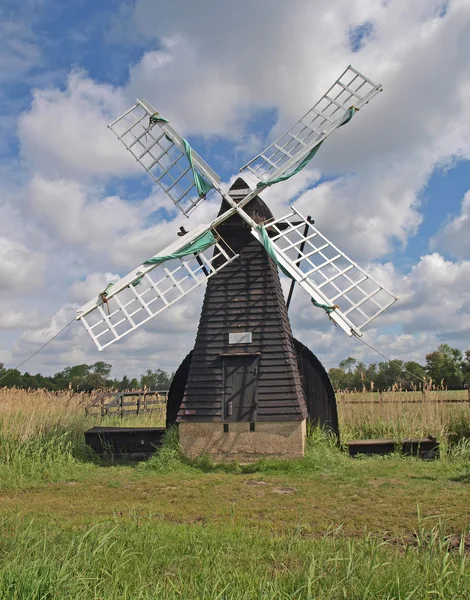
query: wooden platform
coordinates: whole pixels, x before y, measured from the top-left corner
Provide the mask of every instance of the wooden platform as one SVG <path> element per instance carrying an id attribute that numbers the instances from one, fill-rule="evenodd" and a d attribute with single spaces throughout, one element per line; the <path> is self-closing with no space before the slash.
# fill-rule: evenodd
<path id="1" fill-rule="evenodd" d="M 147 458 L 155 453 L 157 447 L 161 446 L 166 430 L 164 427 L 95 427 L 85 432 L 85 442 L 98 454 L 111 453 L 114 457 L 132 460 L 141 460 Z"/>
<path id="2" fill-rule="evenodd" d="M 141 460 L 147 458 L 156 452 L 157 448 L 162 445 L 166 429 L 162 427 L 101 427 L 97 426 L 85 432 L 85 442 L 99 455 L 109 453 L 115 457 L 131 460 Z M 346 443 L 351 457 L 362 455 L 370 456 L 375 455 L 385 455 L 400 451 L 404 456 L 414 456 L 427 460 L 439 458 L 439 443 L 435 438 L 429 437 L 421 439 L 405 439 L 401 444 L 397 444 L 391 439 L 377 439 L 353 440 Z"/>
<path id="3" fill-rule="evenodd" d="M 409 439 L 403 440 L 402 444 L 397 444 L 391 439 L 378 439 L 354 440 L 347 442 L 350 456 L 354 457 L 360 455 L 385 455 L 390 454 L 396 451 L 401 453 L 406 456 L 414 456 L 427 460 L 439 457 L 439 442 L 434 438 L 428 437 L 421 439 Z"/>

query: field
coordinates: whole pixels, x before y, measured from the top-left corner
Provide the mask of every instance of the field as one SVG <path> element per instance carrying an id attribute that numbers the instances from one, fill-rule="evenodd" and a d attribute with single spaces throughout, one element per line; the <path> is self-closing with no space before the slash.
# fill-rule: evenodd
<path id="1" fill-rule="evenodd" d="M 163 451 L 145 463 L 130 465 L 100 461 L 84 446 L 83 431 L 98 422 L 99 416 L 84 416 L 88 396 L 0 389 L 0 599 L 174 599 L 375 599 L 470 599 L 469 535 L 470 467 L 469 403 L 422 402 L 376 402 L 374 395 L 338 398 L 342 439 L 391 436 L 395 439 L 433 434 L 442 441 L 443 458 L 429 462 L 397 456 L 351 460 L 324 432 L 311 430 L 306 457 L 299 462 L 264 460 L 252 465 L 215 465 L 205 458 L 192 462 L 180 457 L 174 433 L 170 433 Z M 107 423 L 161 424 L 164 413 L 145 416 L 107 419 Z"/>

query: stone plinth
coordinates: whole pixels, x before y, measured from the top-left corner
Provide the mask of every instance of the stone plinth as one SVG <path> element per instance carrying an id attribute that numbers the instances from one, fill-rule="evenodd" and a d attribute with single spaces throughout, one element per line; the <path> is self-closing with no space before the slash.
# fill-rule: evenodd
<path id="1" fill-rule="evenodd" d="M 237 460 L 243 462 L 250 462 L 264 457 L 290 459 L 303 457 L 305 449 L 306 420 L 298 421 L 256 422 L 252 431 L 253 425 L 247 422 L 233 422 L 179 423 L 179 438 L 181 447 L 184 453 L 192 458 L 207 454 L 217 461 Z M 228 427 L 228 431 L 224 431 L 224 426 Z"/>

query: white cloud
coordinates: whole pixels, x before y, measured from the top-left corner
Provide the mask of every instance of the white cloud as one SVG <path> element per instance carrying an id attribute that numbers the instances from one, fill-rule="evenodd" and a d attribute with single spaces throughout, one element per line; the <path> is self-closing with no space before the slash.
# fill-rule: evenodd
<path id="1" fill-rule="evenodd" d="M 117 196 L 102 196 L 102 189 L 97 186 L 86 185 L 74 180 L 50 180 L 37 175 L 31 180 L 29 187 L 30 202 L 39 220 L 47 224 L 52 234 L 63 243 L 70 244 L 78 248 L 93 260 L 126 269 L 137 267 L 143 260 L 157 252 L 176 238 L 177 223 L 169 227 L 166 221 L 162 220 L 156 225 L 145 227 L 146 220 L 161 204 L 161 196 L 157 193 L 142 201 L 128 202 Z"/>
<path id="2" fill-rule="evenodd" d="M 50 178 L 84 178 L 95 176 L 116 174 L 125 175 L 137 172 L 135 163 L 122 147 L 107 125 L 129 106 L 121 89 L 110 85 L 95 82 L 80 70 L 73 70 L 68 77 L 65 90 L 55 89 L 34 89 L 31 110 L 22 114 L 18 122 L 18 129 L 23 157 L 28 165 Z"/>
<path id="3" fill-rule="evenodd" d="M 31 251 L 23 244 L 4 237 L 0 237 L 0 290 L 19 292 L 31 291 L 41 286 L 43 278 L 45 263 L 45 258 L 40 254 Z"/>
<path id="4" fill-rule="evenodd" d="M 0 323 L 0 329 L 4 330 L 15 329 L 22 329 L 25 323 L 35 316 L 26 311 L 20 310 L 13 308 L 6 302 L 2 302 L 0 305 L 0 312 L 1 316 Z"/>
<path id="5" fill-rule="evenodd" d="M 127 271 L 174 240 L 178 226 L 211 221 L 218 209 L 218 201 L 204 202 L 188 222 L 174 210 L 160 191 L 140 188 L 146 177 L 106 125 L 132 104 L 134 96 L 145 96 L 185 135 L 201 133 L 212 152 L 221 135 L 233 144 L 233 152 L 224 153 L 225 165 L 232 165 L 240 153 L 255 152 L 265 143 L 266 123 L 259 128 L 252 119 L 268 112 L 276 120 L 268 139 L 279 133 L 308 109 L 350 62 L 374 80 L 383 82 L 385 90 L 348 124 L 327 141 L 308 170 L 262 194 L 277 217 L 286 211 L 293 197 L 302 213 L 312 215 L 319 229 L 402 298 L 368 333 L 367 339 L 385 353 L 419 359 L 445 335 L 454 340 L 470 331 L 469 263 L 448 261 L 437 253 L 422 257 L 406 277 L 393 266 L 394 251 L 406 249 L 407 240 L 418 231 L 423 216 L 418 197 L 436 166 L 455 162 L 470 156 L 470 110 L 467 99 L 470 92 L 470 5 L 465 0 L 453 0 L 444 17 L 441 0 L 396 0 L 392 2 L 331 0 L 326 10 L 323 2 L 302 0 L 225 3 L 214 0 L 200 2 L 137 0 L 133 11 L 125 10 L 125 30 L 145 47 L 140 59 L 129 69 L 129 80 L 123 87 L 95 81 L 78 68 L 72 71 L 61 89 L 38 80 L 31 107 L 18 121 L 18 136 L 23 162 L 22 178 L 13 194 L 2 184 L 0 208 L 0 281 L 5 322 L 12 328 L 37 305 L 36 325 L 12 343 L 7 339 L 12 363 L 35 349 L 74 316 L 75 304 L 89 301 L 118 272 Z M 97 352 L 83 327 L 74 324 L 34 360 L 37 370 L 53 371 L 72 363 L 108 359 L 119 373 L 135 373 L 153 367 L 175 368 L 194 343 L 202 290 L 102 354 Z M 305 294 L 296 290 L 291 312 L 294 332 L 329 365 L 349 354 L 376 360 L 367 349 L 332 326 L 321 310 L 314 311 Z M 432 248 L 468 260 L 468 243 L 465 236 L 470 210 L 467 194 L 460 215 L 450 220 L 436 237 Z M 373 33 L 355 55 L 348 45 L 349 30 L 370 21 Z M 33 46 L 24 46 L 24 70 L 40 58 Z M 25 292 L 45 281 L 45 287 L 35 298 L 25 298 Z M 386 266 L 374 262 L 386 256 Z"/>
<path id="6" fill-rule="evenodd" d="M 408 297 L 402 302 L 402 307 L 407 313 L 404 328 L 406 332 L 413 333 L 419 331 L 434 331 L 444 333 L 454 334 L 459 330 L 462 334 L 466 333 L 467 337 L 470 333 L 470 260 L 457 263 L 446 260 L 436 252 L 422 258 L 404 280 L 405 290 L 408 286 Z"/>
<path id="7" fill-rule="evenodd" d="M 449 219 L 435 236 L 431 239 L 430 243 L 431 249 L 435 249 L 442 250 L 458 258 L 465 259 L 470 259 L 470 190 L 465 195 L 462 202 L 460 215 L 455 216 Z"/>
<path id="8" fill-rule="evenodd" d="M 31 204 L 40 217 L 45 218 L 52 226 L 61 239 L 72 244 L 78 244 L 88 242 L 99 250 L 108 244 L 111 237 L 126 232 L 139 225 L 139 219 L 138 208 L 116 196 L 99 197 L 99 191 L 91 187 L 84 186 L 74 180 L 47 180 L 35 175 L 30 184 L 30 192 Z"/>

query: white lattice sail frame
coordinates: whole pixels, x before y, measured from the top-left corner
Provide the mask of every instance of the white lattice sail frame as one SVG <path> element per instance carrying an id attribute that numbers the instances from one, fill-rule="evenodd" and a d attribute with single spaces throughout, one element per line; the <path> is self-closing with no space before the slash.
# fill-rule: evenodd
<path id="1" fill-rule="evenodd" d="M 261 153 L 251 160 L 239 170 L 249 173 L 263 183 L 281 176 L 287 172 L 295 169 L 314 147 L 324 140 L 344 123 L 351 107 L 359 109 L 369 102 L 382 88 L 382 84 L 376 84 L 352 67 L 348 67 L 316 104 L 290 129 Z"/>
<path id="2" fill-rule="evenodd" d="M 238 257 L 217 234 L 214 230 L 215 244 L 194 255 L 188 255 L 183 258 L 169 260 L 159 265 L 141 265 L 112 285 L 104 302 L 100 294 L 78 310 L 76 319 L 81 321 L 100 351 L 137 329 L 184 297 Z M 189 244 L 211 228 L 209 225 L 199 225 L 183 237 L 160 252 L 159 256 L 169 256 Z M 138 285 L 131 285 L 139 281 Z"/>
<path id="3" fill-rule="evenodd" d="M 150 176 L 163 190 L 177 207 L 187 216 L 209 196 L 212 191 L 202 196 L 198 193 L 191 166 L 186 154 L 183 138 L 177 133 L 169 123 L 163 122 L 152 123 L 150 118 L 159 114 L 151 104 L 145 100 L 136 99 L 136 104 L 119 117 L 108 126 L 131 154 Z M 218 190 L 220 178 L 193 149 L 192 156 L 193 166 L 205 180 Z"/>
<path id="4" fill-rule="evenodd" d="M 215 188 L 231 207 L 209 225 L 200 225 L 176 242 L 160 252 L 159 256 L 167 256 L 179 250 L 209 230 L 216 232 L 216 227 L 237 212 L 252 228 L 253 235 L 262 243 L 262 236 L 254 220 L 242 208 L 278 177 L 295 170 L 316 146 L 350 118 L 352 107 L 356 110 L 368 103 L 383 88 L 349 66 L 328 91 L 297 124 L 241 169 L 259 182 L 256 190 L 246 189 L 244 197 L 233 198 L 220 188 L 220 178 L 195 151 L 191 150 L 192 164 L 188 159 L 185 141 L 157 112 L 147 101 L 137 99 L 136 104 L 108 126 L 132 155 L 179 209 L 188 216 Z M 289 215 L 270 221 L 267 226 L 276 260 L 318 304 L 339 305 L 329 317 L 349 335 L 361 335 L 364 327 L 398 299 L 377 282 L 311 225 L 307 235 L 302 234 L 307 221 L 294 207 Z M 100 295 L 77 311 L 77 320 L 81 320 L 100 351 L 140 327 L 185 296 L 235 259 L 237 255 L 216 235 L 215 244 L 196 254 L 170 260 L 158 266 L 143 264 L 112 285 L 104 297 Z M 194 169 L 213 189 L 201 194 L 195 181 Z M 276 225 L 284 222 L 282 229 Z"/>
<path id="5" fill-rule="evenodd" d="M 329 313 L 330 318 L 349 335 L 362 336 L 362 329 L 399 299 L 390 292 L 340 250 L 322 234 L 296 209 L 292 208 L 290 214 L 265 224 L 265 229 L 269 234 L 278 262 L 292 277 L 316 302 L 330 306 L 338 305 L 338 308 Z M 253 235 L 262 242 L 262 238 L 259 230 L 252 229 Z M 307 224 L 309 226 L 308 233 L 304 234 Z"/>

